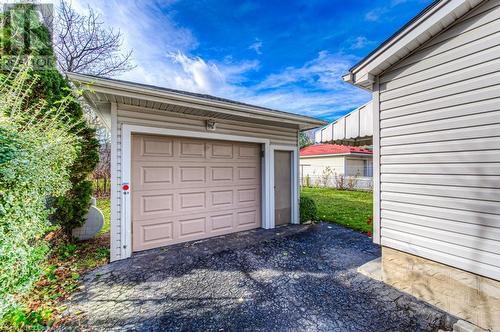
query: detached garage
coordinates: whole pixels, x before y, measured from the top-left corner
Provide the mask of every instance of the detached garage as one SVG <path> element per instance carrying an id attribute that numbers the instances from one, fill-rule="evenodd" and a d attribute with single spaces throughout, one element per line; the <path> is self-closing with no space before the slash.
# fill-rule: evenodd
<path id="1" fill-rule="evenodd" d="M 262 227 L 269 229 L 281 224 L 298 223 L 298 132 L 324 125 L 323 121 L 303 116 L 250 105 L 210 96 L 115 80 L 70 73 L 69 78 L 78 85 L 87 87 L 84 97 L 96 111 L 111 132 L 111 261 L 130 257 L 134 252 Z"/>

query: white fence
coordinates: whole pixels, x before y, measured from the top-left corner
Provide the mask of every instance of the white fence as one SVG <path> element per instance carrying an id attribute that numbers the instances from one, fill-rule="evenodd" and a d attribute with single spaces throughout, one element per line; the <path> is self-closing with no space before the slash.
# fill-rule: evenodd
<path id="1" fill-rule="evenodd" d="M 306 187 L 328 187 L 341 189 L 358 190 L 364 190 L 371 191 L 373 188 L 373 178 L 365 175 L 372 175 L 372 171 L 371 167 L 361 172 L 357 169 L 347 169 L 345 173 L 349 175 L 338 173 L 330 167 L 317 167 L 313 170 L 301 167 L 300 178 L 300 185 Z"/>

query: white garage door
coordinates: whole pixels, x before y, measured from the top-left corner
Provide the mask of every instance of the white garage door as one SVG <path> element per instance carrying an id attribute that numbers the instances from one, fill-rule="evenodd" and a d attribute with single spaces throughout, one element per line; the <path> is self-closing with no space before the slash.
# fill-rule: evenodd
<path id="1" fill-rule="evenodd" d="M 160 136 L 132 135 L 132 219 L 133 251 L 138 251 L 188 241 L 257 228 L 261 225 L 260 199 L 261 187 L 260 162 L 260 145 L 256 144 Z"/>

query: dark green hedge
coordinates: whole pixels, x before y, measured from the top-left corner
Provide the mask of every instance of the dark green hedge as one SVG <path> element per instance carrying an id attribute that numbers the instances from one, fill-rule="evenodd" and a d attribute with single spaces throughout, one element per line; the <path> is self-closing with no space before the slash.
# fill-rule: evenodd
<path id="1" fill-rule="evenodd" d="M 301 223 L 303 223 L 309 221 L 315 221 L 317 218 L 317 208 L 315 203 L 313 199 L 307 196 L 301 195 L 300 198 L 300 219 Z"/>
<path id="2" fill-rule="evenodd" d="M 43 108 L 50 116 L 52 108 L 59 109 L 60 102 L 71 95 L 71 87 L 66 78 L 62 76 L 55 66 L 56 62 L 49 31 L 40 20 L 40 16 L 35 6 L 31 4 L 19 4 L 0 15 L 3 20 L 3 28 L 5 33 L 0 33 L 0 44 L 12 47 L 12 36 L 8 33 L 14 26 L 18 27 L 24 24 L 31 29 L 19 32 L 20 33 L 40 42 L 27 49 L 10 48 L 12 52 L 21 52 L 20 56 L 30 55 L 35 56 L 43 56 L 48 59 L 52 59 L 52 66 L 47 65 L 43 70 L 32 69 L 26 72 L 31 78 L 34 83 L 30 88 L 30 92 L 26 98 L 26 111 L 31 111 L 33 106 L 43 102 Z M 99 146 L 94 129 L 87 124 L 82 107 L 77 100 L 72 99 L 67 102 L 64 111 L 64 125 L 67 126 L 70 134 L 74 134 L 79 138 L 76 142 L 78 154 L 70 169 L 70 176 L 71 188 L 65 195 L 52 198 L 49 202 L 54 209 L 51 219 L 54 223 L 58 223 L 69 232 L 74 228 L 83 225 L 85 215 L 89 210 L 92 191 L 92 184 L 88 179 L 99 159 L 98 148 Z M 4 81 L 10 72 L 0 71 L 0 82 Z M 10 15 L 10 10 L 15 10 L 17 15 Z M 18 54 L 7 54 L 11 56 Z M 15 67 L 14 71 L 20 69 Z M 33 80 L 36 76 L 37 80 Z"/>

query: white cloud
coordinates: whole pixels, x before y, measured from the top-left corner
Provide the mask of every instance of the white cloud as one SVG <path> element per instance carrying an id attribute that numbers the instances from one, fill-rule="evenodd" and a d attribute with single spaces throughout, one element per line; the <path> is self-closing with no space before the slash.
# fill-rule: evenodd
<path id="1" fill-rule="evenodd" d="M 382 17 L 387 16 L 393 7 L 395 7 L 401 4 L 407 3 L 410 2 L 430 2 L 427 0 L 392 0 L 387 2 L 387 5 L 379 7 L 377 7 L 371 10 L 365 14 L 365 20 L 367 21 L 371 21 L 373 22 L 382 20 Z M 389 17 L 389 19 L 393 19 L 395 17 Z"/>
<path id="2" fill-rule="evenodd" d="M 199 57 L 191 57 L 179 51 L 178 52 L 169 54 L 168 57 L 176 64 L 180 66 L 175 72 L 173 78 L 174 87 L 178 89 L 202 93 L 224 95 L 229 91 L 232 84 L 239 83 L 245 80 L 244 75 L 250 71 L 258 69 L 259 63 L 256 61 L 246 61 L 239 63 L 233 63 L 217 64 L 213 62 L 208 62 Z"/>
<path id="3" fill-rule="evenodd" d="M 341 95 L 335 91 L 327 92 L 310 92 L 306 90 L 298 89 L 281 89 L 273 91 L 264 92 L 245 98 L 241 98 L 242 101 L 250 102 L 253 104 L 260 105 L 275 109 L 288 111 L 305 115 L 316 117 L 324 117 L 329 119 L 333 119 L 345 114 L 347 110 L 351 110 L 367 102 L 370 98 L 369 94 L 361 91 L 357 88 L 347 86 Z"/>
<path id="4" fill-rule="evenodd" d="M 261 55 L 262 53 L 261 49 L 262 49 L 263 44 L 261 40 L 257 39 L 255 39 L 257 40 L 248 47 L 248 48 L 254 50 L 257 54 Z"/>
<path id="5" fill-rule="evenodd" d="M 352 49 L 361 49 L 369 45 L 374 43 L 374 42 L 367 39 L 367 38 L 363 36 L 359 36 L 355 38 L 350 47 Z"/>
<path id="6" fill-rule="evenodd" d="M 124 50 L 133 49 L 136 68 L 120 76 L 121 79 L 177 89 L 209 94 L 276 109 L 314 116 L 326 116 L 331 117 L 337 112 L 352 109 L 369 100 L 369 94 L 342 82 L 341 77 L 358 59 L 346 54 L 331 54 L 325 51 L 319 52 L 317 56 L 299 67 L 289 67 L 280 72 L 268 75 L 260 84 L 250 84 L 247 77 L 251 73 L 260 69 L 261 64 L 255 59 L 235 60 L 229 55 L 222 59 L 207 59 L 193 55 L 198 47 L 198 41 L 190 30 L 177 24 L 165 11 L 171 1 L 163 2 L 161 10 L 152 2 L 109 0 L 105 2 L 94 0 L 79 0 L 77 9 L 83 11 L 88 4 L 103 15 L 103 20 L 111 27 L 121 30 L 124 36 Z M 262 43 L 259 39 L 251 47 L 257 54 L 261 51 Z"/>
<path id="7" fill-rule="evenodd" d="M 344 54 L 331 54 L 326 51 L 320 51 L 317 57 L 307 62 L 302 67 L 289 67 L 279 73 L 269 75 L 263 82 L 244 91 L 236 91 L 236 95 L 241 100 L 272 108 L 285 110 L 313 116 L 331 116 L 337 111 L 345 111 L 356 107 L 369 100 L 369 94 L 346 84 L 340 78 L 358 59 L 352 56 Z"/>
<path id="8" fill-rule="evenodd" d="M 370 11 L 365 14 L 365 20 L 374 22 L 379 20 L 381 16 L 382 16 L 387 13 L 389 9 L 386 7 L 379 7 Z"/>
<path id="9" fill-rule="evenodd" d="M 133 49 L 133 60 L 137 67 L 128 73 L 123 74 L 120 78 L 128 80 L 173 87 L 175 81 L 174 77 L 180 66 L 169 58 L 170 53 L 179 51 L 187 54 L 198 47 L 198 42 L 190 30 L 179 26 L 175 22 L 165 11 L 173 1 L 162 1 L 163 11 L 153 2 L 109 0 L 105 1 L 95 0 L 80 0 L 71 2 L 77 10 L 84 11 L 89 6 L 95 11 L 101 14 L 103 20 L 108 26 L 121 31 L 124 37 L 122 49 L 125 51 Z"/>
<path id="10" fill-rule="evenodd" d="M 184 90 L 197 91 L 207 93 L 213 93 L 221 86 L 225 85 L 224 75 L 220 72 L 216 65 L 208 63 L 199 57 L 195 58 L 191 58 L 180 52 L 170 55 L 174 62 L 180 64 L 183 71 L 177 74 L 175 77 L 176 86 Z"/>
<path id="11" fill-rule="evenodd" d="M 303 83 L 315 88 L 330 89 L 336 89 L 341 81 L 340 77 L 347 72 L 347 71 L 357 58 L 349 55 L 333 55 L 325 51 L 321 51 L 315 59 L 307 62 L 301 67 L 289 67 L 279 73 L 268 76 L 258 87 L 262 89 L 279 87 L 297 83 Z"/>

